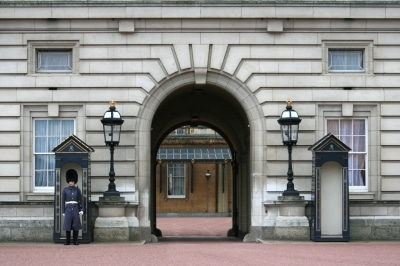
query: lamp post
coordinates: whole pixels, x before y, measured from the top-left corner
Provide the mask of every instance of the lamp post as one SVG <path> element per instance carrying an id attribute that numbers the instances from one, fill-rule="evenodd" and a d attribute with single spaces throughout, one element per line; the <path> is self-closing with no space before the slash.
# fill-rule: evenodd
<path id="1" fill-rule="evenodd" d="M 287 189 L 281 194 L 284 196 L 299 196 L 299 192 L 294 189 L 293 177 L 292 162 L 292 146 L 297 144 L 299 125 L 301 121 L 297 112 L 292 109 L 292 102 L 290 99 L 285 102 L 287 103 L 286 110 L 283 111 L 280 118 L 277 120 L 280 125 L 283 144 L 288 147 L 288 170 L 287 174 L 288 178 Z"/>
<path id="2" fill-rule="evenodd" d="M 207 203 L 206 207 L 206 211 L 208 214 L 208 196 L 209 192 L 208 189 L 209 191 L 208 186 L 209 180 L 211 177 L 211 173 L 209 171 L 208 169 L 205 175 L 207 182 L 207 192 L 206 196 L 207 194 L 206 201 L 206 205 Z"/>
<path id="3" fill-rule="evenodd" d="M 121 127 L 124 121 L 121 117 L 120 113 L 116 110 L 114 101 L 111 100 L 109 110 L 106 111 L 101 121 L 103 125 L 104 138 L 106 145 L 110 147 L 110 165 L 109 180 L 110 182 L 108 186 L 108 190 L 104 192 L 104 196 L 120 196 L 120 192 L 116 191 L 116 186 L 114 182 L 115 181 L 114 162 L 114 147 L 119 144 Z"/>

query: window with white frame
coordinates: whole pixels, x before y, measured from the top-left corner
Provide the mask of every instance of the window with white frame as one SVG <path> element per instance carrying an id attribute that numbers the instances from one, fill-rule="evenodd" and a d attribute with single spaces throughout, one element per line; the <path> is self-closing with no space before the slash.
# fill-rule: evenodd
<path id="1" fill-rule="evenodd" d="M 37 189 L 53 188 L 55 184 L 55 161 L 54 154 L 51 150 L 59 144 L 70 135 L 75 133 L 75 121 L 71 119 L 35 119 L 34 122 L 34 165 L 34 187 Z"/>
<path id="2" fill-rule="evenodd" d="M 36 72 L 72 72 L 72 49 L 63 49 L 59 50 L 53 49 L 36 49 Z"/>
<path id="3" fill-rule="evenodd" d="M 351 49 L 329 49 L 328 54 L 328 71 L 347 72 L 360 72 L 364 71 L 364 51 L 360 49 L 361 50 Z"/>
<path id="4" fill-rule="evenodd" d="M 186 184 L 185 171 L 185 164 L 183 163 L 169 163 L 167 166 L 167 190 L 168 190 L 167 194 L 168 198 L 184 198 L 186 194 L 186 189 L 185 182 Z"/>
<path id="5" fill-rule="evenodd" d="M 368 178 L 367 169 L 368 156 L 367 141 L 367 120 L 359 118 L 353 119 L 344 118 L 346 119 L 327 119 L 327 129 L 328 133 L 332 133 L 348 146 L 351 148 L 349 155 L 348 167 L 349 171 L 349 183 L 350 187 L 357 188 L 366 187 Z"/>

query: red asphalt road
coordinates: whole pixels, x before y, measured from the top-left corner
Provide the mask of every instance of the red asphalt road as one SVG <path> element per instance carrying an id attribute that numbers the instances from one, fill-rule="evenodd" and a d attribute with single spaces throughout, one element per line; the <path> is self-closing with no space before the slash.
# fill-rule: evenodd
<path id="1" fill-rule="evenodd" d="M 224 237 L 231 222 L 230 218 L 157 218 L 157 227 L 161 229 L 166 237 L 161 238 L 159 242 L 150 244 L 134 243 L 95 243 L 65 246 L 61 244 L 47 243 L 0 243 L 0 266 L 11 266 L 29 265 L 33 266 L 60 265 L 161 265 L 167 266 L 188 265 L 193 266 L 198 265 L 217 266 L 226 265 L 325 265 L 400 265 L 400 242 L 356 242 L 318 243 L 310 241 L 300 242 L 291 242 L 267 241 L 263 243 L 244 243 L 237 239 Z"/>

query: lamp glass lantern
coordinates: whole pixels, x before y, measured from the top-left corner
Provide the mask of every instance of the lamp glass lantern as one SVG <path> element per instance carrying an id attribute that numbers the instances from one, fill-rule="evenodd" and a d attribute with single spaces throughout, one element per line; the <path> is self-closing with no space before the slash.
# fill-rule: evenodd
<path id="1" fill-rule="evenodd" d="M 286 145 L 294 145 L 297 143 L 298 137 L 299 125 L 301 121 L 298 114 L 295 110 L 292 109 L 292 103 L 289 99 L 287 102 L 286 110 L 283 111 L 280 118 L 279 117 L 278 123 L 280 124 L 282 139 L 283 144 Z"/>
<path id="2" fill-rule="evenodd" d="M 120 137 L 121 127 L 124 121 L 121 117 L 121 114 L 116 110 L 114 101 L 110 101 L 110 109 L 105 112 L 102 120 L 101 121 L 103 125 L 104 138 L 106 145 L 118 145 L 120 140 Z"/>

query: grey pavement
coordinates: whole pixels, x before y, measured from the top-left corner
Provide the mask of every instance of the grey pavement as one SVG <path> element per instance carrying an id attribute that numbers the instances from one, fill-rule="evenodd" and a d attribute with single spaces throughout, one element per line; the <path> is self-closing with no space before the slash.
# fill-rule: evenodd
<path id="1" fill-rule="evenodd" d="M 283 241 L 264 241 L 260 243 L 244 243 L 237 239 L 219 235 L 217 228 L 220 226 L 220 232 L 225 232 L 231 220 L 191 218 L 157 218 L 158 227 L 165 233 L 158 243 L 147 244 L 141 243 L 95 243 L 65 246 L 61 244 L 47 243 L 26 243 L 0 242 L 0 265 L 4 266 L 13 265 L 70 265 L 74 264 L 93 265 L 210 265 L 330 265 L 400 265 L 400 242 L 338 242 L 318 243 L 310 241 L 297 242 Z M 197 223 L 204 225 L 205 231 L 214 233 L 206 235 L 201 235 Z M 196 230 L 190 232 L 191 225 L 195 225 Z M 176 228 L 182 228 L 181 233 Z"/>

